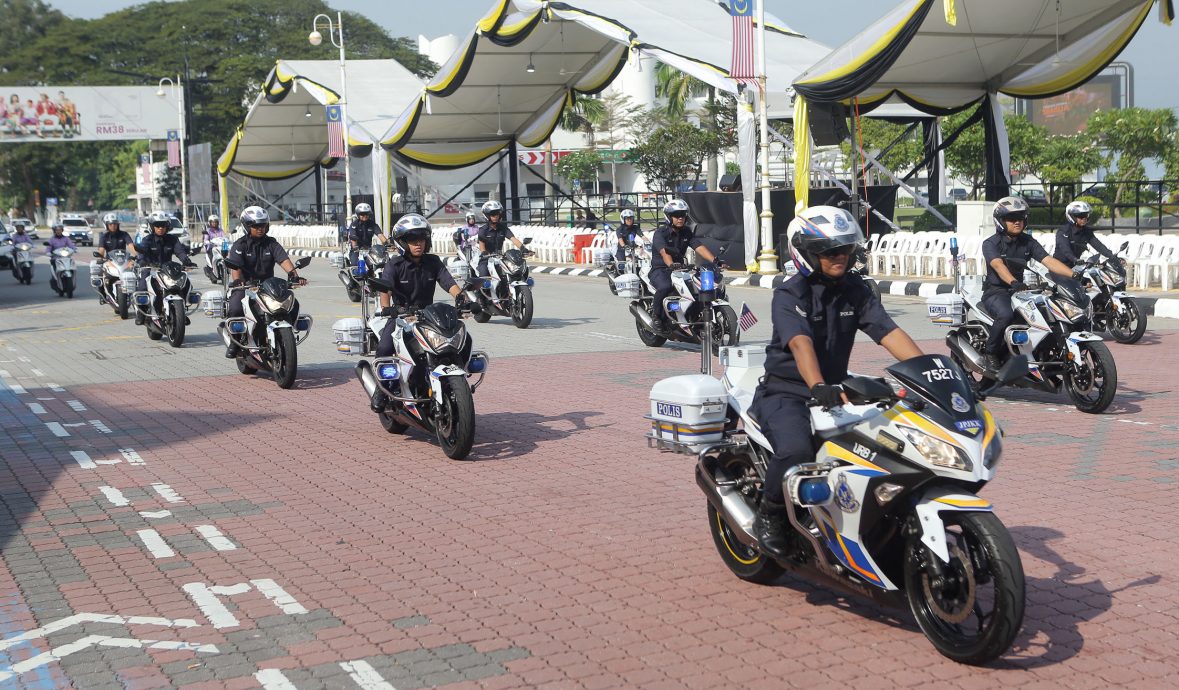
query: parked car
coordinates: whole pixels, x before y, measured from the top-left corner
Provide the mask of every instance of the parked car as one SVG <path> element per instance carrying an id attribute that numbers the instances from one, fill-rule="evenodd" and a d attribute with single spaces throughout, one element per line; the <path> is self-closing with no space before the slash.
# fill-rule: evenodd
<path id="1" fill-rule="evenodd" d="M 1029 207 L 1046 207 L 1049 205 L 1047 197 L 1043 190 L 1037 189 L 1028 189 L 1018 193 L 1027 203 Z"/>
<path id="2" fill-rule="evenodd" d="M 968 191 L 964 188 L 957 187 L 959 188 L 953 188 L 949 190 L 949 196 L 951 200 L 956 201 L 966 200 L 969 196 Z"/>
<path id="3" fill-rule="evenodd" d="M 179 236 L 181 242 L 188 250 L 191 254 L 191 239 L 186 229 L 181 221 L 174 216 L 169 216 L 171 228 L 167 234 Z M 138 246 L 149 232 L 148 218 L 143 216 L 140 220 L 134 241 Z"/>
<path id="4" fill-rule="evenodd" d="M 36 227 L 34 222 L 27 218 L 13 218 L 9 226 L 10 228 L 14 229 L 18 225 L 24 225 L 27 233 L 31 239 L 39 239 Z"/>
<path id="5" fill-rule="evenodd" d="M 636 203 L 625 196 L 615 195 L 607 197 L 603 207 L 603 213 L 609 213 L 615 211 L 621 212 L 623 209 L 630 208 L 632 209 L 636 208 Z"/>
<path id="6" fill-rule="evenodd" d="M 77 245 L 93 246 L 94 242 L 93 235 L 90 227 L 86 220 L 80 216 L 63 216 L 60 222 L 64 227 L 66 236 L 72 239 Z"/>

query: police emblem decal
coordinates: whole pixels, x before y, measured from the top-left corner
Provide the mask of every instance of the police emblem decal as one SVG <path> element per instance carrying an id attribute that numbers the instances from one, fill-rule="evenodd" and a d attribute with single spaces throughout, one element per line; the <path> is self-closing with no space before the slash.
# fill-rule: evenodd
<path id="1" fill-rule="evenodd" d="M 856 497 L 847 480 L 846 475 L 840 474 L 836 486 L 835 493 L 836 501 L 842 511 L 849 513 L 853 513 L 859 509 L 860 504 Z"/>
<path id="2" fill-rule="evenodd" d="M 836 214 L 834 218 L 834 226 L 836 230 L 841 231 L 846 231 L 849 226 L 847 220 L 843 214 Z"/>
<path id="3" fill-rule="evenodd" d="M 953 410 L 962 413 L 968 412 L 971 409 L 969 404 L 958 392 L 951 392 L 951 405 Z"/>

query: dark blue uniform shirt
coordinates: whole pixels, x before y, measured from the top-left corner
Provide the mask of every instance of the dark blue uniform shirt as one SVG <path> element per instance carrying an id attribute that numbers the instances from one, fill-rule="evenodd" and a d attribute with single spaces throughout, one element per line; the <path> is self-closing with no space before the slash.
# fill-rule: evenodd
<path id="1" fill-rule="evenodd" d="M 122 229 L 112 232 L 103 232 L 99 239 L 99 246 L 107 252 L 118 250 L 127 250 L 127 245 L 132 244 L 132 239 L 128 233 Z"/>
<path id="2" fill-rule="evenodd" d="M 1091 247 L 1100 254 L 1112 259 L 1116 255 L 1097 238 L 1092 228 L 1078 226 L 1069 222 L 1058 229 L 1056 235 L 1054 257 L 1071 268 L 1077 264 L 1087 247 Z"/>
<path id="3" fill-rule="evenodd" d="M 1016 281 L 1022 281 L 1024 268 L 1031 258 L 1041 262 L 1048 256 L 1045 249 L 1025 231 L 1014 237 L 1009 236 L 1006 232 L 999 232 L 982 242 L 982 252 L 987 268 L 985 283 L 986 289 L 1006 289 L 1010 286 L 1001 279 L 991 265 L 991 261 L 997 258 L 1003 258 Z"/>
<path id="4" fill-rule="evenodd" d="M 783 393 L 809 397 L 809 389 L 799 371 L 788 342 L 800 334 L 811 338 L 825 384 L 838 384 L 847 377 L 850 358 L 857 330 L 862 330 L 877 343 L 898 327 L 860 276 L 848 273 L 837 285 L 809 280 L 799 273 L 775 289 L 772 301 L 772 339 L 766 349 L 765 380 L 762 387 L 769 393 Z"/>
<path id="5" fill-rule="evenodd" d="M 501 253 L 505 240 L 514 238 L 514 235 L 506 223 L 501 222 L 493 226 L 488 222 L 479 227 L 478 241 L 484 243 L 484 251 L 487 253 Z"/>
<path id="6" fill-rule="evenodd" d="M 642 235 L 640 224 L 636 223 L 630 227 L 622 224 L 615 227 L 617 237 L 621 239 L 625 242 L 629 242 L 632 234 L 635 236 L 636 240 Z"/>
<path id="7" fill-rule="evenodd" d="M 440 285 L 443 289 L 448 291 L 457 284 L 443 262 L 436 254 L 425 254 L 419 263 L 403 256 L 392 258 L 386 263 L 381 276 L 382 280 L 393 285 L 392 301 L 395 305 L 422 308 L 434 303 L 435 285 Z"/>
<path id="8" fill-rule="evenodd" d="M 182 262 L 187 261 L 187 255 L 184 245 L 180 243 L 178 236 L 167 234 L 160 236 L 153 232 L 143 239 L 142 243 L 137 248 L 140 264 L 159 265 L 171 261 L 176 257 Z"/>
<path id="9" fill-rule="evenodd" d="M 248 281 L 263 280 L 274 277 L 274 267 L 289 259 L 289 255 L 278 241 L 268 236 L 256 239 L 247 235 L 234 242 L 230 249 L 226 262 L 239 268 L 242 272 L 242 280 Z"/>
<path id="10" fill-rule="evenodd" d="M 696 238 L 692 229 L 686 225 L 678 230 L 673 230 L 669 224 L 662 224 L 654 232 L 654 237 L 652 243 L 652 269 L 668 267 L 662 256 L 661 250 L 666 250 L 674 263 L 684 263 L 686 251 L 689 247 L 696 249 L 703 245 L 702 241 Z"/>
<path id="11" fill-rule="evenodd" d="M 375 235 L 381 234 L 381 227 L 374 221 L 362 222 L 358 220 L 348 228 L 348 240 L 356 242 L 359 248 L 366 249 L 371 247 Z"/>

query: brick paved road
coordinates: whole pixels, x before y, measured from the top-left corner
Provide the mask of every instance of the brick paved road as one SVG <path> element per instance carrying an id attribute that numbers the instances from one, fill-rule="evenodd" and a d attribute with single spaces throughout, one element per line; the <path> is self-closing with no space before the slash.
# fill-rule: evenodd
<path id="1" fill-rule="evenodd" d="M 639 350 L 624 319 L 578 323 L 571 307 L 552 316 L 563 327 L 523 334 L 496 322 L 472 328 L 495 355 L 487 384 L 477 393 L 478 441 L 468 462 L 448 461 L 425 436 L 392 437 L 379 428 L 348 371 L 322 358 L 293 391 L 281 391 L 266 377 L 229 376 L 217 349 L 193 347 L 155 357 L 118 357 L 148 341 L 131 324 L 101 323 L 102 311 L 57 303 L 23 305 L 21 326 L 0 332 L 0 455 L 0 687 L 154 688 L 159 687 L 375 688 L 460 687 L 871 687 L 936 683 L 949 687 L 1167 685 L 1176 672 L 1179 591 L 1170 572 L 1179 543 L 1171 494 L 1179 461 L 1179 415 L 1172 391 L 1179 336 L 1165 328 L 1142 345 L 1113 347 L 1124 384 L 1109 415 L 1081 416 L 1056 398 L 1019 392 L 991 399 L 1009 435 L 1000 477 L 985 491 L 1016 538 L 1028 576 L 1028 610 L 1016 649 L 990 670 L 958 666 L 937 656 L 905 611 L 890 611 L 788 578 L 776 587 L 748 586 L 727 573 L 711 543 L 689 459 L 647 450 L 643 439 L 647 389 L 659 378 L 692 370 L 699 358 L 691 352 Z M 879 371 L 883 352 L 861 346 L 855 368 Z M 502 340 L 514 344 L 531 338 L 529 357 L 495 357 Z M 113 357 L 83 364 L 79 356 L 104 344 Z M 579 300 L 553 280 L 552 304 Z"/>

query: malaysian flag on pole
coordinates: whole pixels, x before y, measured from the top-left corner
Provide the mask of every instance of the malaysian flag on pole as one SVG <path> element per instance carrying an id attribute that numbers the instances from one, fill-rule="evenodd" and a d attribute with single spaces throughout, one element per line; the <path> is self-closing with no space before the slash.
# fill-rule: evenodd
<path id="1" fill-rule="evenodd" d="M 145 184 L 150 184 L 152 179 L 151 162 L 150 154 L 146 153 L 140 154 L 140 171 L 142 182 Z"/>
<path id="2" fill-rule="evenodd" d="M 742 331 L 749 331 L 758 321 L 754 314 L 749 308 L 746 303 L 743 302 L 739 318 L 739 324 Z"/>
<path id="3" fill-rule="evenodd" d="M 168 130 L 167 135 L 167 163 L 169 167 L 175 168 L 181 165 L 180 139 L 178 130 Z"/>
<path id="4" fill-rule="evenodd" d="M 729 76 L 738 82 L 743 83 L 753 88 L 757 88 L 757 83 L 754 64 L 755 42 L 753 15 L 753 0 L 730 0 L 730 11 L 732 18 L 732 45 L 731 64 Z"/>
<path id="5" fill-rule="evenodd" d="M 345 154 L 345 132 L 344 128 L 342 107 L 339 105 L 328 105 L 326 108 L 326 116 L 328 132 L 328 155 L 333 158 L 342 158 Z"/>

